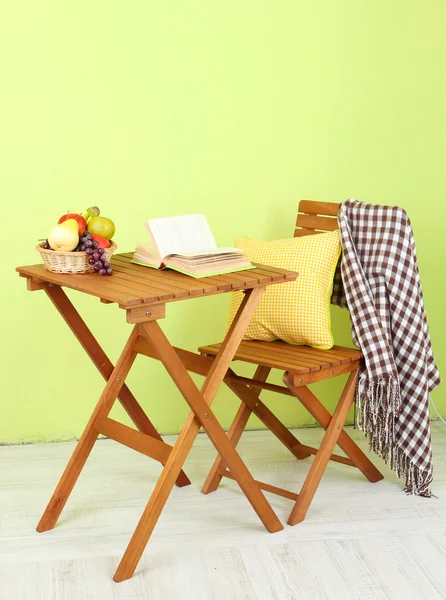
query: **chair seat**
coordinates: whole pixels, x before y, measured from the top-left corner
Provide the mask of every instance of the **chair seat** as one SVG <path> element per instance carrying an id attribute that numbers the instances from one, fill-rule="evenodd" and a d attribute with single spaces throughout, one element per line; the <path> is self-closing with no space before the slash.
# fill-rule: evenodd
<path id="1" fill-rule="evenodd" d="M 299 346 L 280 341 L 267 342 L 261 341 L 242 341 L 233 359 L 282 370 L 302 374 L 332 368 L 342 364 L 361 360 L 362 354 L 360 349 L 336 346 L 329 350 L 320 350 L 307 346 Z M 222 345 L 218 343 L 198 348 L 201 354 L 207 356 L 215 356 Z"/>

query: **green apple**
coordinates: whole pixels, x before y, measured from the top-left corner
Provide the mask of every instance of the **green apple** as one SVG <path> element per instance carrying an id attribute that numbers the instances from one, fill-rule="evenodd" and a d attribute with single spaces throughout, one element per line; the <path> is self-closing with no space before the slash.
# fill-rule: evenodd
<path id="1" fill-rule="evenodd" d="M 92 216 L 88 221 L 87 228 L 89 232 L 93 235 L 98 235 L 110 240 L 113 236 L 115 232 L 115 225 L 112 220 L 102 216 Z"/>

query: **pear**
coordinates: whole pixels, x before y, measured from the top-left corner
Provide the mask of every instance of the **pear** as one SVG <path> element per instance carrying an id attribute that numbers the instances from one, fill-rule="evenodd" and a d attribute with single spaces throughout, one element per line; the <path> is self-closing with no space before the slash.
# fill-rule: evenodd
<path id="1" fill-rule="evenodd" d="M 78 244 L 79 240 L 78 227 L 78 222 L 74 219 L 67 219 L 67 220 L 53 227 L 50 232 L 47 239 L 50 246 L 54 251 L 65 252 L 70 252 L 74 250 Z"/>

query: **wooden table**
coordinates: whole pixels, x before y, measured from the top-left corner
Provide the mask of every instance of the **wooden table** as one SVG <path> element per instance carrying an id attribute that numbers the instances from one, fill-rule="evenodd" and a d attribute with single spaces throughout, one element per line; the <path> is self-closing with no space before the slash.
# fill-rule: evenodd
<path id="1" fill-rule="evenodd" d="M 295 280 L 297 273 L 259 265 L 256 269 L 201 279 L 196 279 L 168 270 L 160 271 L 135 265 L 131 261 L 132 254 L 119 254 L 112 259 L 114 274 L 110 277 L 101 277 L 96 274 L 86 275 L 56 274 L 48 271 L 41 265 L 17 267 L 19 274 L 27 279 L 27 290 L 44 290 L 107 382 L 101 396 L 37 527 L 37 531 L 44 532 L 54 527 L 92 449 L 99 434 L 103 434 L 160 462 L 164 467 L 146 507 L 114 576 L 115 581 L 120 582 L 132 576 L 174 484 L 184 486 L 191 483 L 182 469 L 200 428 L 204 429 L 268 531 L 275 532 L 284 528 L 210 408 L 266 285 Z M 219 351 L 214 360 L 172 346 L 157 321 L 165 317 L 166 303 L 234 291 L 245 290 L 244 299 Z M 125 383 L 126 378 L 138 353 L 160 360 L 192 410 L 173 447 L 164 442 Z M 126 312 L 126 321 L 134 326 L 117 362 L 113 365 L 65 293 L 63 286 L 100 298 L 103 303 L 116 303 Z M 119 423 L 108 416 L 117 397 L 137 429 Z M 199 390 L 188 371 L 206 376 L 204 383 Z"/>

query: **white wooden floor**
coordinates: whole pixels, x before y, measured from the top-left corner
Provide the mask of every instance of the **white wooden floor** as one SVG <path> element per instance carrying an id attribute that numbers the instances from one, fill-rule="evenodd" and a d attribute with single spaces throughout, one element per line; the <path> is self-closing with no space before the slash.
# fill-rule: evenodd
<path id="1" fill-rule="evenodd" d="M 72 451 L 73 443 L 0 447 L 0 600 L 204 600 L 409 599 L 437 600 L 446 599 L 446 427 L 436 422 L 433 426 L 435 476 L 434 491 L 440 499 L 432 500 L 404 496 L 397 478 L 384 467 L 385 481 L 370 485 L 355 469 L 331 462 L 305 522 L 275 534 L 268 534 L 235 483 L 227 479 L 216 493 L 204 497 L 199 491 L 215 454 L 206 436 L 200 434 L 185 468 L 193 483 L 185 489 L 175 488 L 133 579 L 116 585 L 111 578 L 161 469 L 155 462 L 107 439 L 98 442 L 55 530 L 39 535 L 34 528 Z M 268 432 L 245 433 L 240 444 L 241 452 L 257 478 L 297 491 L 312 458 L 297 462 Z M 288 500 L 267 494 L 284 524 L 293 504 Z M 296 432 L 304 444 L 317 444 L 323 433 L 318 429 L 306 429 Z M 362 433 L 348 430 L 366 448 Z M 381 460 L 373 458 L 381 468 Z"/>

